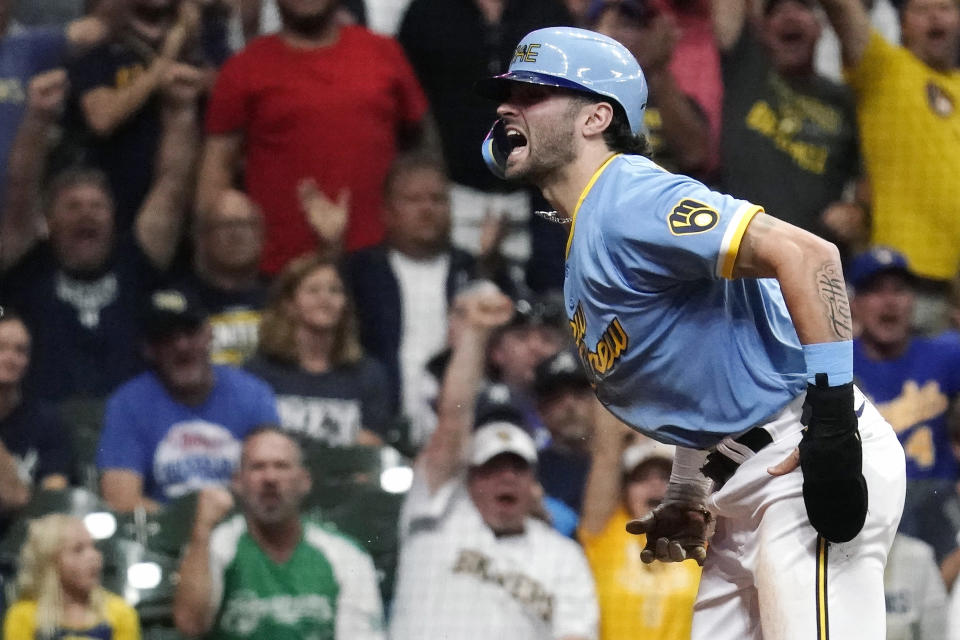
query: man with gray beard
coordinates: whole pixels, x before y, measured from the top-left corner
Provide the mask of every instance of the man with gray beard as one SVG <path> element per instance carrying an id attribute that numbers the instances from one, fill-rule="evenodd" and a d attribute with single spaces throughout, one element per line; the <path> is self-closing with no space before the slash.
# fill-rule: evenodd
<path id="1" fill-rule="evenodd" d="M 296 442 L 279 428 L 267 427 L 251 432 L 244 440 L 240 466 L 231 486 L 243 513 L 215 526 L 234 506 L 234 496 L 224 488 L 205 489 L 199 496 L 192 535 L 180 568 L 180 579 L 174 603 L 174 621 L 184 635 L 214 638 L 279 640 L 309 638 L 340 638 L 354 640 L 383 640 L 383 612 L 373 562 L 358 545 L 340 534 L 301 519 L 300 506 L 311 487 L 311 478 L 303 465 L 302 453 Z"/>

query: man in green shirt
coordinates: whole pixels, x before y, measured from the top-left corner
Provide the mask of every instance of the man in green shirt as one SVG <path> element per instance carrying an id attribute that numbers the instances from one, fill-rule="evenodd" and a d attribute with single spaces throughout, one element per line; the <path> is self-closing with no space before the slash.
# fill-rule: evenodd
<path id="1" fill-rule="evenodd" d="M 302 463 L 302 453 L 296 442 L 277 428 L 262 428 L 245 437 L 239 469 L 231 485 L 243 512 L 217 525 L 235 504 L 232 494 L 221 488 L 204 489 L 199 496 L 193 530 L 181 567 L 174 607 L 175 626 L 185 635 L 230 640 L 250 639 L 279 640 L 384 640 L 383 612 L 373 562 L 367 553 L 350 539 L 301 517 L 300 506 L 312 483 Z"/>

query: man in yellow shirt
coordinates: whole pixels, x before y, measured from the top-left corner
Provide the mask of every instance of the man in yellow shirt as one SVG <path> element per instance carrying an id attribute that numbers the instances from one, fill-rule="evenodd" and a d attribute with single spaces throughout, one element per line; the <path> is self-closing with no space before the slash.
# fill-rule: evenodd
<path id="1" fill-rule="evenodd" d="M 871 28 L 869 18 L 861 0 L 820 0 L 840 38 L 846 77 L 855 92 L 863 152 L 873 191 L 873 243 L 892 246 L 906 255 L 918 275 L 922 276 L 917 320 L 922 329 L 941 329 L 945 324 L 947 281 L 955 275 L 960 261 L 960 78 L 956 57 L 960 43 L 960 8 L 955 0 L 906 0 L 900 10 L 903 47 L 889 43 Z"/>
<path id="2" fill-rule="evenodd" d="M 662 500 L 670 474 L 674 448 L 637 435 L 622 425 L 600 405 L 596 404 L 597 424 L 592 441 L 592 463 L 586 486 L 578 535 L 594 575 L 601 614 L 600 640 L 624 640 L 638 638 L 649 640 L 690 640 L 693 608 L 702 570 L 694 560 L 677 563 L 660 562 L 644 564 L 639 555 L 645 544 L 645 535 L 628 535 L 625 529 L 627 522 L 647 514 Z"/>

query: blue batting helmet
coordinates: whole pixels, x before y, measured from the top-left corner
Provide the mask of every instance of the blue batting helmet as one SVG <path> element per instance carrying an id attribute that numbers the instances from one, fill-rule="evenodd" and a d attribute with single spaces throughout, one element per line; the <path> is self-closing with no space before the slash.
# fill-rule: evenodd
<path id="1" fill-rule="evenodd" d="M 643 73 L 635 58 L 622 44 L 611 38 L 588 30 L 570 27 L 548 27 L 530 32 L 519 43 L 506 73 L 479 81 L 476 87 L 479 94 L 492 99 L 504 99 L 509 92 L 509 83 L 520 82 L 565 88 L 605 97 L 623 109 L 632 132 L 638 133 L 642 131 L 648 91 Z M 502 128 L 495 124 L 483 145 L 484 158 L 494 173 L 502 177 L 504 156 L 509 150 Z"/>

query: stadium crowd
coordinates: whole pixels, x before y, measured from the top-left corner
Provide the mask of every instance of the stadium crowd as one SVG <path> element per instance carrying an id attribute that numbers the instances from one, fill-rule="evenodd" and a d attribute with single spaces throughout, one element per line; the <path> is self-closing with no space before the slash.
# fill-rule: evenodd
<path id="1" fill-rule="evenodd" d="M 536 190 L 496 179 L 483 164 L 479 149 L 497 107 L 474 92 L 477 79 L 506 71 L 523 34 L 543 26 L 577 25 L 617 38 L 638 58 L 650 88 L 646 130 L 657 164 L 764 207 L 767 212 L 837 243 L 843 257 L 855 324 L 854 379 L 896 431 L 906 453 L 908 486 L 904 515 L 886 568 L 887 639 L 960 640 L 960 229 L 960 3 L 952 0 L 0 0 L 0 607 L 4 638 L 210 638 L 682 640 L 688 638 L 700 570 L 695 562 L 643 564 L 643 537 L 626 534 L 624 524 L 653 510 L 665 492 L 674 450 L 630 431 L 597 402 L 573 346 L 562 298 L 566 230 L 535 214 L 548 206 Z"/>

